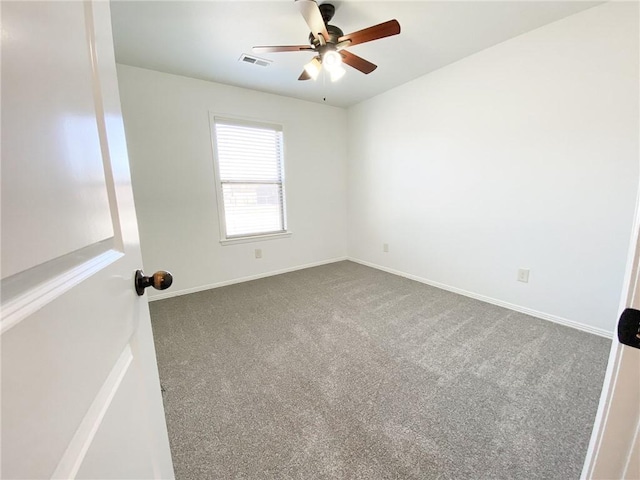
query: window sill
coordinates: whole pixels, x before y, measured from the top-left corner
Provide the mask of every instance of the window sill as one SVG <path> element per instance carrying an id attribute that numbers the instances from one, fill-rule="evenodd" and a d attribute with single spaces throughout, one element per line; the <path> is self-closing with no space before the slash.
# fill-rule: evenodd
<path id="1" fill-rule="evenodd" d="M 220 242 L 223 246 L 228 245 L 247 243 L 256 242 L 288 237 L 292 236 L 292 232 L 288 231 L 284 232 L 271 234 L 257 235 L 226 239 L 221 239 Z"/>

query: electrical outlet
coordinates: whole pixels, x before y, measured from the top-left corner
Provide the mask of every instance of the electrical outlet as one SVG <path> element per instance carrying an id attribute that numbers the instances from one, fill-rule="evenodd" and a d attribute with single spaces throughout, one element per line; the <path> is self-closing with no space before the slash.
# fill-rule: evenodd
<path id="1" fill-rule="evenodd" d="M 389 245 L 386 243 L 384 243 L 383 246 L 383 252 L 388 253 L 389 251 Z"/>
<path id="2" fill-rule="evenodd" d="M 518 271 L 518 273 L 517 280 L 524 283 L 528 283 L 530 270 L 521 268 Z"/>
<path id="3" fill-rule="evenodd" d="M 257 259 L 261 259 L 262 257 L 262 250 L 260 249 L 255 249 L 255 258 Z"/>

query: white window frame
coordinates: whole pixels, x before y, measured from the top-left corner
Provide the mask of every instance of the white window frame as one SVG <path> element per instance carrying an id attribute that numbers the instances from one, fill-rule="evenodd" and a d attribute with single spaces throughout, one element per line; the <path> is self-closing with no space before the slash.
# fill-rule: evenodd
<path id="1" fill-rule="evenodd" d="M 292 232 L 288 229 L 285 178 L 286 173 L 284 137 L 284 129 L 282 125 L 272 122 L 268 122 L 225 115 L 221 115 L 209 112 L 210 120 L 210 129 L 213 154 L 214 174 L 220 232 L 220 244 L 225 245 L 261 241 L 287 237 L 291 236 Z M 281 211 L 283 231 L 254 234 L 237 235 L 231 236 L 227 235 L 226 218 L 223 191 L 218 158 L 216 134 L 216 122 L 227 122 L 235 125 L 242 126 L 274 129 L 282 132 L 283 136 L 283 140 L 281 160 L 281 182 L 282 200 Z"/>

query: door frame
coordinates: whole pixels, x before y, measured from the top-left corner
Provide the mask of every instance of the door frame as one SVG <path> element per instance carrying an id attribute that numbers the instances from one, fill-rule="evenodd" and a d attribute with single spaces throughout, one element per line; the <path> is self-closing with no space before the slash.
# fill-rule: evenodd
<path id="1" fill-rule="evenodd" d="M 608 436 L 617 435 L 617 431 L 613 432 L 612 417 L 615 411 L 617 403 L 616 390 L 625 352 L 632 349 L 620 343 L 617 338 L 617 320 L 616 320 L 608 362 L 599 403 L 587 452 L 582 470 L 581 479 L 592 479 L 598 466 L 610 462 L 606 457 L 605 444 Z M 639 177 L 636 205 L 628 251 L 627 262 L 618 312 L 618 317 L 626 307 L 640 308 L 640 179 Z M 620 445 L 628 449 L 627 459 L 621 471 L 624 475 L 628 468 L 634 442 L 636 442 L 640 425 L 640 418 L 636 418 L 634 423 L 629 423 L 629 431 L 621 432 L 622 436 Z"/>

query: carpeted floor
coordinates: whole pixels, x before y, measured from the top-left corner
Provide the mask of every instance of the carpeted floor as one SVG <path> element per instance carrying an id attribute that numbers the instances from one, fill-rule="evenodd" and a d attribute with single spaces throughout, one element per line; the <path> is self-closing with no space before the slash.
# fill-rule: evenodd
<path id="1" fill-rule="evenodd" d="M 151 303 L 153 326 L 175 470 L 177 479 L 526 479 L 572 479 L 580 474 L 599 398 L 611 341 L 349 262 L 342 262 Z"/>

